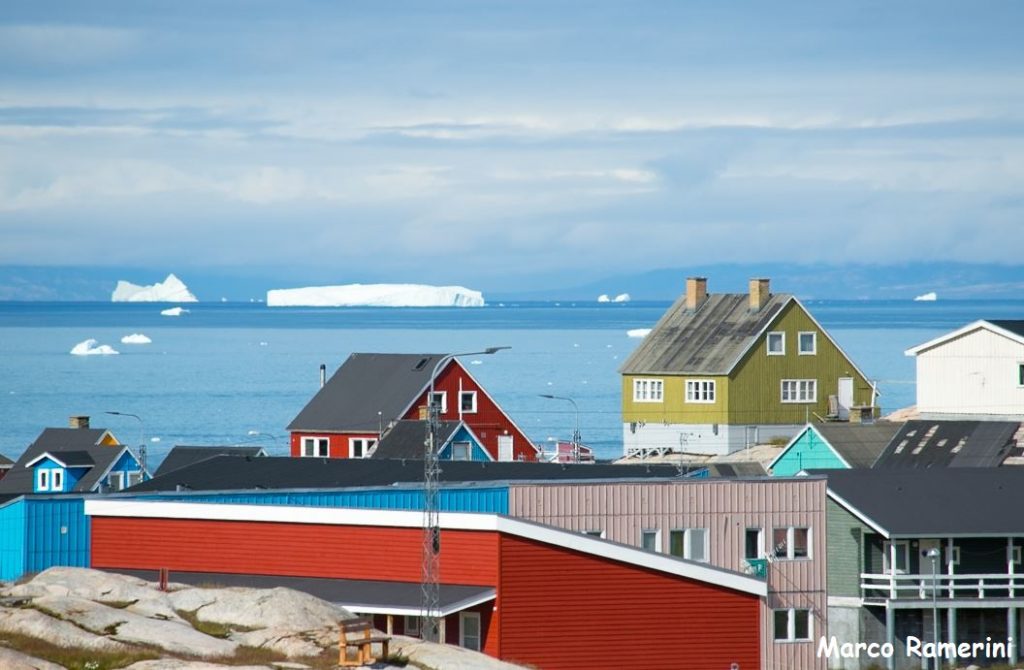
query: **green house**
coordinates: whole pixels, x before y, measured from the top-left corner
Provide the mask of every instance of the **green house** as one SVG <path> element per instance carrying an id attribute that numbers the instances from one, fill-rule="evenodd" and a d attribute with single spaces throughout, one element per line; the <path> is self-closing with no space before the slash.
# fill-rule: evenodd
<path id="1" fill-rule="evenodd" d="M 786 446 L 768 466 L 769 472 L 776 476 L 792 476 L 809 469 L 833 469 L 870 468 L 884 451 L 903 424 L 882 421 L 874 424 L 846 423 L 808 423 Z"/>
<path id="2" fill-rule="evenodd" d="M 752 279 L 747 294 L 708 294 L 706 278 L 689 278 L 685 294 L 674 303 L 621 367 L 624 450 L 627 455 L 678 452 L 725 455 L 750 445 L 778 439 L 788 440 L 814 417 L 842 419 L 865 412 L 874 416 L 875 387 L 794 295 L 770 293 L 769 279 Z"/>

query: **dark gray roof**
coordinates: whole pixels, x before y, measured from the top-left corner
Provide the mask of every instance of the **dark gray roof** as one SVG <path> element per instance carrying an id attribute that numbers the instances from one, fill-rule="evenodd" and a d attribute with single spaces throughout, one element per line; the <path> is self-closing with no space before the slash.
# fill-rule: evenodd
<path id="1" fill-rule="evenodd" d="M 423 459 L 424 455 L 427 421 L 409 420 L 397 422 L 384 436 L 373 453 L 371 458 L 382 459 Z M 437 446 L 438 450 L 451 438 L 461 424 L 461 421 L 438 421 Z"/>
<path id="2" fill-rule="evenodd" d="M 423 459 L 414 460 L 293 458 L 287 457 L 248 458 L 215 457 L 152 479 L 132 487 L 131 492 L 174 491 L 180 485 L 188 490 L 201 491 L 269 489 L 322 489 L 370 486 L 388 486 L 398 483 L 413 483 L 423 481 Z M 440 480 L 447 482 L 485 482 L 618 479 L 679 478 L 679 469 L 674 465 L 560 464 L 529 462 L 496 462 L 444 461 L 441 466 Z"/>
<path id="3" fill-rule="evenodd" d="M 173 447 L 161 463 L 154 476 L 159 476 L 194 463 L 218 456 L 255 457 L 267 456 L 264 448 L 257 446 L 196 446 L 178 445 Z"/>
<path id="4" fill-rule="evenodd" d="M 344 432 L 349 431 L 378 432 L 382 418 L 384 425 L 401 418 L 401 414 L 429 382 L 434 367 L 445 354 L 397 354 L 353 353 L 288 426 L 288 430 Z"/>
<path id="5" fill-rule="evenodd" d="M 1003 329 L 1014 333 L 1024 338 L 1024 320 L 988 320 L 988 322 Z"/>
<path id="6" fill-rule="evenodd" d="M 904 424 L 894 422 L 880 421 L 872 424 L 830 423 L 815 424 L 814 428 L 852 468 L 870 468 L 883 452 L 889 443 Z"/>
<path id="7" fill-rule="evenodd" d="M 948 421 L 914 420 L 906 422 L 877 460 L 874 467 L 880 468 L 983 467 L 998 467 L 1017 447 L 1013 437 L 1019 426 L 1018 422 L 990 421 Z"/>
<path id="8" fill-rule="evenodd" d="M 11 467 L 13 465 L 14 461 L 1 454 L 0 455 L 0 469 Z"/>
<path id="9" fill-rule="evenodd" d="M 40 435 L 25 451 L 10 470 L 7 475 L 0 480 L 0 494 L 33 492 L 34 484 L 32 469 L 24 466 L 47 451 L 58 458 L 67 453 L 86 452 L 94 464 L 77 483 L 74 492 L 90 492 L 96 485 L 100 478 L 122 452 L 123 445 L 109 446 L 98 444 L 107 431 L 99 428 L 46 428 Z"/>
<path id="10" fill-rule="evenodd" d="M 766 468 L 760 463 L 755 461 L 718 463 L 713 462 L 706 464 L 710 475 L 713 477 L 759 477 L 768 475 Z"/>
<path id="11" fill-rule="evenodd" d="M 96 464 L 89 452 L 84 450 L 61 450 L 63 451 L 43 452 L 53 458 L 57 459 L 67 467 L 90 467 Z"/>
<path id="12" fill-rule="evenodd" d="M 754 343 L 757 337 L 779 314 L 792 299 L 790 294 L 773 294 L 762 308 L 756 312 L 750 312 L 748 294 L 712 294 L 693 312 L 686 309 L 686 295 L 680 297 L 669 309 L 619 369 L 621 374 L 677 374 L 686 373 L 716 375 L 728 374 L 743 355 Z"/>
<path id="13" fill-rule="evenodd" d="M 307 593 L 323 600 L 356 609 L 360 606 L 399 610 L 415 610 L 420 608 L 422 599 L 422 588 L 420 582 L 402 582 L 302 577 L 221 573 L 172 571 L 169 575 L 170 581 L 192 585 L 201 584 L 227 587 L 270 588 L 283 587 Z M 471 600 L 483 600 L 495 594 L 494 586 L 484 586 L 441 584 L 439 588 L 439 609 L 447 612 L 460 603 Z M 158 571 L 111 569 L 106 571 L 134 576 L 153 581 L 159 580 Z"/>
<path id="14" fill-rule="evenodd" d="M 959 535 L 966 536 L 1024 534 L 1024 468 L 968 468 L 820 470 L 811 472 L 828 475 L 828 488 L 831 495 L 837 495 L 850 506 L 892 535 Z"/>

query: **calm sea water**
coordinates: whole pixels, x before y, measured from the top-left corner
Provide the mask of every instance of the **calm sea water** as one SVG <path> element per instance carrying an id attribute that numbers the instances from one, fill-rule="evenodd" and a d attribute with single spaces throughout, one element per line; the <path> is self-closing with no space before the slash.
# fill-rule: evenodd
<path id="1" fill-rule="evenodd" d="M 352 351 L 429 352 L 472 351 L 491 346 L 511 346 L 495 356 L 469 357 L 463 362 L 535 441 L 571 436 L 574 417 L 570 404 L 541 398 L 539 394 L 566 395 L 578 401 L 582 437 L 603 458 L 621 454 L 620 383 L 616 369 L 640 341 L 626 336 L 626 330 L 652 326 L 669 304 L 658 302 L 600 305 L 593 303 L 523 303 L 472 309 L 389 309 L 385 308 L 271 309 L 259 304 L 202 304 L 189 306 L 190 313 L 177 318 L 160 316 L 161 305 L 94 303 L 7 303 L 0 303 L 0 452 L 15 458 L 45 426 L 65 426 L 69 414 L 91 414 L 94 426 L 110 427 L 120 439 L 133 444 L 144 438 L 156 463 L 173 444 L 262 444 L 272 453 L 287 453 L 285 427 L 317 390 L 319 365 L 325 362 L 332 373 Z M 805 304 L 866 373 L 878 381 L 885 412 L 914 403 L 914 366 L 903 350 L 976 319 L 1024 318 L 1024 301 L 939 301 L 934 303 L 809 301 Z M 72 346 L 91 337 L 122 352 L 117 356 L 71 356 Z M 124 334 L 144 333 L 154 341 L 148 345 L 120 344 Z M 109 410 L 139 414 L 144 426 L 131 419 L 104 415 Z"/>

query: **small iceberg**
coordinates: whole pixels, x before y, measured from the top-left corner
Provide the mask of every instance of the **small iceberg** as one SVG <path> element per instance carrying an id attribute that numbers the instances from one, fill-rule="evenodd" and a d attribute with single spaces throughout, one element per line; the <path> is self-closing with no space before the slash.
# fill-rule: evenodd
<path id="1" fill-rule="evenodd" d="M 116 355 L 120 353 L 108 345 L 99 345 L 97 339 L 90 338 L 75 345 L 70 352 L 73 355 L 83 356 L 88 355 Z"/>
<path id="2" fill-rule="evenodd" d="M 599 303 L 607 303 L 611 302 L 611 301 L 610 297 L 606 294 L 601 294 L 597 299 L 598 304 Z"/>
<path id="3" fill-rule="evenodd" d="M 937 300 L 937 292 L 929 292 L 915 297 L 913 301 L 929 302 Z"/>
<path id="4" fill-rule="evenodd" d="M 482 292 L 459 286 L 439 286 L 408 284 L 351 284 L 347 285 L 310 287 L 290 289 L 274 289 L 267 292 L 266 304 L 270 307 L 290 306 L 313 307 L 342 307 L 363 306 L 386 307 L 483 307 L 485 303 Z"/>
<path id="5" fill-rule="evenodd" d="M 149 344 L 153 342 L 149 337 L 141 333 L 132 333 L 134 334 L 127 335 L 121 338 L 121 343 L 126 344 Z"/>
<path id="6" fill-rule="evenodd" d="M 621 293 L 616 296 L 611 302 L 618 303 L 625 303 L 630 302 L 631 298 L 630 293 Z"/>
<path id="7" fill-rule="evenodd" d="M 640 328 L 638 329 L 631 329 L 627 331 L 627 336 L 631 338 L 643 338 L 647 336 L 652 330 L 651 328 Z"/>
<path id="8" fill-rule="evenodd" d="M 180 307 L 176 307 L 167 309 L 161 311 L 160 314 L 166 316 L 172 316 L 176 317 L 189 312 L 190 311 L 179 306 Z"/>

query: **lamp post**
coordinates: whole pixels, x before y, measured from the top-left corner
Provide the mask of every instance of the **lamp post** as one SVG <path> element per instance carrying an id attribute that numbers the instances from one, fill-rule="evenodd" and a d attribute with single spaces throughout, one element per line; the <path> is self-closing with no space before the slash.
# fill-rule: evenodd
<path id="1" fill-rule="evenodd" d="M 538 394 L 542 398 L 568 401 L 574 407 L 575 415 L 575 428 L 572 439 L 573 449 L 573 460 L 578 463 L 580 456 L 580 445 L 581 441 L 580 434 L 579 411 L 578 405 L 573 398 L 565 396 L 560 396 L 549 394 Z"/>
<path id="2" fill-rule="evenodd" d="M 253 437 L 265 438 L 269 438 L 273 442 L 275 449 L 280 445 L 276 436 L 270 433 L 266 433 L 256 430 L 249 430 L 246 435 Z"/>
<path id="3" fill-rule="evenodd" d="M 939 625 L 937 611 L 937 562 L 940 555 L 939 549 L 935 548 L 931 548 L 925 552 L 925 556 L 931 559 L 932 575 L 932 605 L 933 627 L 933 642 L 935 645 L 936 653 L 934 663 L 934 668 L 938 670 L 940 666 L 940 662 L 938 654 L 939 632 Z"/>
<path id="4" fill-rule="evenodd" d="M 105 411 L 104 413 L 109 415 L 127 417 L 133 418 L 139 422 L 140 428 L 140 440 L 139 453 L 140 463 L 143 473 L 143 479 L 147 474 L 147 452 L 144 434 L 144 423 L 140 416 L 135 414 L 115 411 Z"/>
<path id="5" fill-rule="evenodd" d="M 491 355 L 510 347 L 489 347 L 482 351 L 457 353 L 444 355 L 436 363 L 431 373 L 427 398 L 427 425 L 424 460 L 424 520 L 422 579 L 421 635 L 424 639 L 441 641 L 440 635 L 442 619 L 439 614 L 440 533 L 438 507 L 438 480 L 440 471 L 437 447 L 438 418 L 440 407 L 434 400 L 436 377 L 446 364 L 460 356 L 479 355 Z"/>

